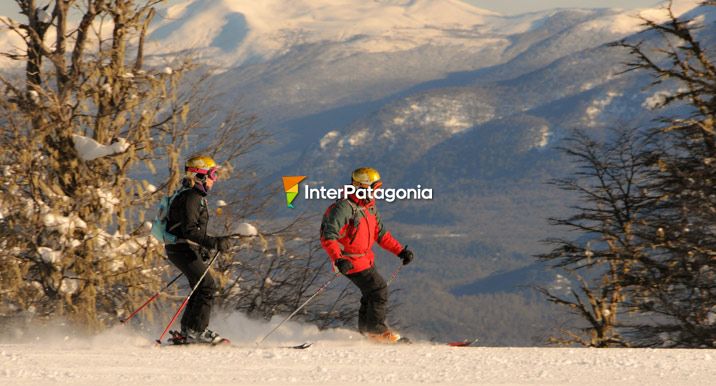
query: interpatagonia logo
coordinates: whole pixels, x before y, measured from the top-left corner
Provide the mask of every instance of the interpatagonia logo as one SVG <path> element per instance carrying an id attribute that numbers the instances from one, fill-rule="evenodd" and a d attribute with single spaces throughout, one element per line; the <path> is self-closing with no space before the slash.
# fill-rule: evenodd
<path id="1" fill-rule="evenodd" d="M 352 185 L 345 185 L 341 188 L 327 188 L 323 186 L 313 188 L 309 188 L 306 184 L 304 187 L 304 200 L 327 200 L 346 199 L 353 196 L 361 200 L 383 200 L 387 202 L 392 202 L 398 200 L 433 200 L 432 188 L 423 188 L 420 184 L 413 188 L 385 188 L 381 187 L 376 189 L 370 187 L 366 188 L 362 188 Z"/>
<path id="2" fill-rule="evenodd" d="M 283 176 L 282 178 L 285 192 L 286 196 L 287 208 L 294 208 L 292 203 L 295 199 L 299 192 L 299 188 L 298 184 L 308 176 Z"/>
<path id="3" fill-rule="evenodd" d="M 363 188 L 352 185 L 345 185 L 340 188 L 327 188 L 324 186 L 310 187 L 304 183 L 303 196 L 305 200 L 328 200 L 347 199 L 350 195 L 362 200 L 383 200 L 387 202 L 392 202 L 398 200 L 433 200 L 432 188 L 425 188 L 418 184 L 415 188 L 386 188 L 380 187 L 376 189 L 370 187 Z M 286 196 L 287 208 L 294 208 L 293 202 L 299 194 L 299 183 L 306 179 L 308 176 L 283 176 L 282 179 Z"/>

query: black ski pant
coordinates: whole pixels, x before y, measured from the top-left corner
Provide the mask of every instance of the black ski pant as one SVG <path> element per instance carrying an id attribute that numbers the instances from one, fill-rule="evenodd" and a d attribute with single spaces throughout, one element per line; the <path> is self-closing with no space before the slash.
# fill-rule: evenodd
<path id="1" fill-rule="evenodd" d="M 387 283 L 374 266 L 366 270 L 347 275 L 347 276 L 360 290 L 362 294 L 358 320 L 358 328 L 360 333 L 382 333 L 389 330 L 385 322 L 387 309 L 388 293 Z"/>
<path id="2" fill-rule="evenodd" d="M 208 272 L 189 300 L 184 311 L 181 321 L 182 330 L 188 328 L 197 331 L 202 332 L 208 327 L 216 286 L 215 281 Z M 193 288 L 207 269 L 206 263 L 202 260 L 201 255 L 197 249 L 185 243 L 167 245 L 165 248 L 168 258 L 184 275 L 188 280 L 191 288 Z"/>

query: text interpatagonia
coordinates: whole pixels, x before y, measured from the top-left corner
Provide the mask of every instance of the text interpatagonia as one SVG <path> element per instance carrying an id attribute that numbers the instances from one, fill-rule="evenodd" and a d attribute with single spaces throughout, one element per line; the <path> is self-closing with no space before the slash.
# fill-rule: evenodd
<path id="1" fill-rule="evenodd" d="M 381 188 L 377 189 L 369 188 L 359 188 L 353 185 L 345 185 L 341 188 L 327 188 L 323 186 L 315 188 L 304 185 L 304 200 L 330 200 L 345 199 L 354 194 L 359 199 L 364 200 L 369 199 L 384 200 L 387 202 L 392 202 L 396 200 L 432 200 L 432 188 L 422 188 L 420 184 L 413 188 Z"/>

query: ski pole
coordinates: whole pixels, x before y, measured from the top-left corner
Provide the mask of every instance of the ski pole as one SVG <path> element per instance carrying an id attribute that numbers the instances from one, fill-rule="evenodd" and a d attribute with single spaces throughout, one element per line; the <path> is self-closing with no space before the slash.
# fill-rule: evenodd
<path id="1" fill-rule="evenodd" d="M 123 325 L 125 323 L 135 316 L 140 311 L 150 303 L 156 299 L 161 293 L 167 289 L 177 280 L 184 274 L 182 272 L 174 278 L 163 288 L 151 297 L 143 304 L 133 312 L 125 319 L 120 319 L 120 321 Z"/>
<path id="2" fill-rule="evenodd" d="M 398 266 L 398 267 L 392 274 L 389 280 L 386 285 L 386 286 L 390 286 L 390 285 L 397 277 L 399 273 L 403 266 L 402 264 Z"/>
<path id="3" fill-rule="evenodd" d="M 334 276 L 332 277 L 324 284 L 311 296 L 300 306 L 296 310 L 283 320 L 275 327 L 260 340 L 255 344 L 258 346 L 269 336 L 275 331 L 284 323 L 290 319 L 295 315 L 313 299 L 323 291 L 329 286 L 331 282 L 341 275 L 341 272 L 336 272 Z"/>
<path id="4" fill-rule="evenodd" d="M 188 302 L 190 298 L 197 289 L 201 283 L 204 277 L 206 276 L 214 262 L 221 252 L 217 250 L 216 254 L 212 258 L 207 265 L 206 269 L 189 294 L 185 299 L 168 324 L 161 335 L 156 341 L 160 345 L 163 337 L 167 332 L 175 321 L 179 314 L 184 308 Z"/>

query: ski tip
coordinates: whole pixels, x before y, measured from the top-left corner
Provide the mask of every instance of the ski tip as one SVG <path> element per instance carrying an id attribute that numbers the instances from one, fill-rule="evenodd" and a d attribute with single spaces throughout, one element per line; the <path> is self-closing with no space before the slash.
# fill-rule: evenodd
<path id="1" fill-rule="evenodd" d="M 471 339 L 467 339 L 462 341 L 449 342 L 447 346 L 456 347 L 467 347 L 471 346 L 478 341 L 478 339 L 474 339 L 470 340 Z"/>

